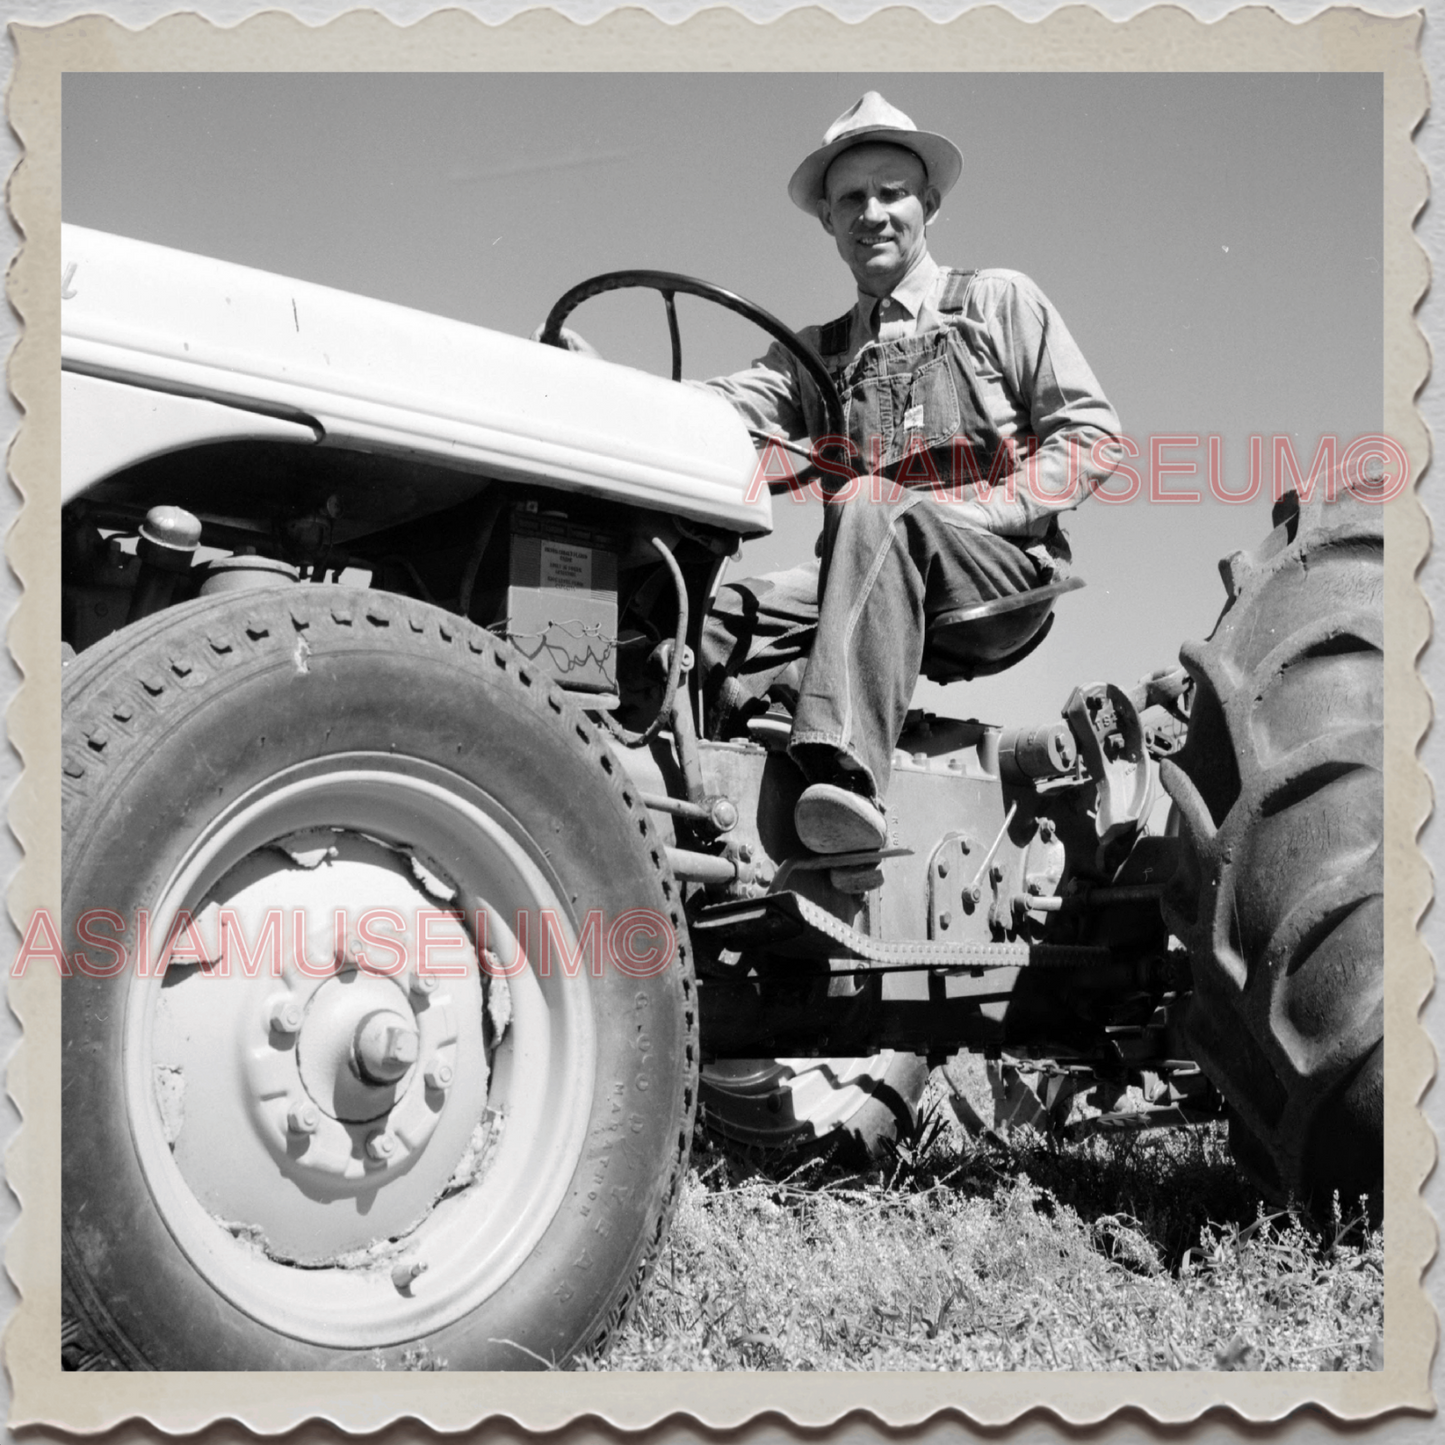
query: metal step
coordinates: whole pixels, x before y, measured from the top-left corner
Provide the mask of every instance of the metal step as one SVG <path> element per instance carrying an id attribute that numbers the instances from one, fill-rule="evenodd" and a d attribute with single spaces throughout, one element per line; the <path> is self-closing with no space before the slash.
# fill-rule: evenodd
<path id="1" fill-rule="evenodd" d="M 822 957 L 856 959 L 864 969 L 957 969 L 1039 967 L 1074 967 L 1108 961 L 1111 951 L 1104 947 L 1056 945 L 1025 942 L 941 942 L 921 940 L 881 941 L 859 932 L 817 904 L 794 892 L 782 891 L 756 898 L 706 906 L 691 923 L 692 930 L 727 948 L 747 950 L 787 944 L 790 951 Z"/>

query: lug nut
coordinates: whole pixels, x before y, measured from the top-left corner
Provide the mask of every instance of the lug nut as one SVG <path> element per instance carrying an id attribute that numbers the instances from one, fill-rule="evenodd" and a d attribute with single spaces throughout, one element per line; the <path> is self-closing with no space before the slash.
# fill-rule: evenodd
<path id="1" fill-rule="evenodd" d="M 941 878 L 946 877 L 948 872 L 948 863 L 944 860 L 939 860 L 936 866 L 937 875 Z"/>
<path id="2" fill-rule="evenodd" d="M 453 1083 L 454 1073 L 452 1064 L 444 1058 L 436 1057 L 429 1062 L 424 1074 L 424 1081 L 428 1089 L 439 1092 L 445 1092 Z"/>
<path id="3" fill-rule="evenodd" d="M 1041 818 L 1038 823 L 1039 835 L 1042 841 L 1047 842 L 1051 841 L 1054 835 L 1055 829 L 1052 820 L 1047 818 Z"/>
<path id="4" fill-rule="evenodd" d="M 283 998 L 275 1001 L 270 1008 L 268 1019 L 269 1027 L 276 1032 L 285 1035 L 294 1035 L 300 1030 L 303 1020 L 303 1010 L 301 1004 L 293 998 Z"/>
<path id="5" fill-rule="evenodd" d="M 946 930 L 950 928 L 952 920 L 951 911 L 945 910 L 939 916 L 939 925 L 942 930 Z"/>
<path id="6" fill-rule="evenodd" d="M 1001 882 L 1003 878 L 1004 872 L 1002 865 L 995 863 L 990 867 L 990 878 L 992 882 L 997 883 Z"/>
<path id="7" fill-rule="evenodd" d="M 386 1162 L 396 1154 L 397 1142 L 395 1135 L 382 1129 L 367 1137 L 366 1152 L 371 1159 L 378 1162 Z"/>
<path id="8" fill-rule="evenodd" d="M 290 1105 L 287 1115 L 287 1126 L 290 1133 L 300 1135 L 313 1135 L 319 1127 L 321 1119 L 320 1111 L 317 1105 L 309 1100 L 297 1100 Z"/>
<path id="9" fill-rule="evenodd" d="M 427 996 L 434 992 L 438 985 L 439 980 L 436 976 L 419 972 L 411 973 L 408 982 L 411 993 L 421 996 Z"/>

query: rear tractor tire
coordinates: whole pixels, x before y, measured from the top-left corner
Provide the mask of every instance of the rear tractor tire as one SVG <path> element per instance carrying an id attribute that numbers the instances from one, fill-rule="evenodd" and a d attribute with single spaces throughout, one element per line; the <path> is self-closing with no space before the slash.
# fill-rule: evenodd
<path id="1" fill-rule="evenodd" d="M 821 1058 L 726 1060 L 702 1068 L 699 1121 L 722 1145 L 777 1153 L 833 1150 L 848 1165 L 861 1167 L 884 1156 L 887 1145 L 910 1131 L 917 1121 L 918 1108 L 931 1071 L 923 1059 L 911 1053 L 888 1051 L 866 1058 Z"/>
<path id="2" fill-rule="evenodd" d="M 454 615 L 386 593 L 299 586 L 205 598 L 161 613 L 99 644 L 66 667 L 63 692 L 64 931 L 77 963 L 63 990 L 63 1286 L 68 1356 L 78 1367 L 170 1370 L 533 1369 L 606 1344 L 636 1297 L 667 1226 L 687 1161 L 696 1091 L 697 1011 L 685 924 L 660 838 L 600 733 L 515 651 Z"/>
<path id="3" fill-rule="evenodd" d="M 1276 508 L 1276 529 L 1258 550 L 1229 557 L 1221 566 L 1230 597 L 1210 638 L 1180 652 L 1196 686 L 1187 741 L 1176 761 L 1162 763 L 1162 780 L 1180 813 L 1184 863 L 1165 896 L 1167 922 L 1190 952 L 1194 988 L 1185 1027 L 1201 1065 L 1232 1107 L 1231 1146 L 1238 1163 L 1269 1198 L 1302 1202 L 1318 1218 L 1328 1218 L 1336 1195 L 1347 1219 L 1363 1196 L 1377 1218 L 1383 1201 L 1383 519 L 1380 510 L 1343 492 L 1337 501 L 1287 499 Z"/>

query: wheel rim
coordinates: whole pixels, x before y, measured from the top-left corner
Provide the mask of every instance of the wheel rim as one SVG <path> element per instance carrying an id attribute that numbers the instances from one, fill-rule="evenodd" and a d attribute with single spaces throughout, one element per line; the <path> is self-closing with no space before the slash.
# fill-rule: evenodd
<path id="1" fill-rule="evenodd" d="M 844 1128 L 874 1097 L 876 1086 L 884 1079 L 896 1056 L 894 1050 L 863 1058 L 793 1058 L 717 1061 L 701 1071 L 709 1122 L 727 1136 L 741 1142 L 775 1146 L 803 1137 L 823 1137 Z"/>
<path id="2" fill-rule="evenodd" d="M 446 769 L 389 755 L 349 754 L 301 764 L 257 786 L 208 824 L 174 870 L 151 914 L 151 961 L 128 985 L 123 1073 L 132 1135 L 145 1180 L 171 1236 L 213 1288 L 258 1322 L 316 1345 L 351 1348 L 404 1342 L 461 1320 L 500 1288 L 535 1248 L 563 1200 L 581 1149 L 592 1098 L 595 1039 L 584 979 L 533 967 L 524 941 L 548 910 L 575 951 L 573 917 L 525 829 L 484 792 Z M 359 911 L 407 910 L 433 913 L 427 928 L 434 973 L 471 961 L 427 990 L 412 964 L 393 974 L 396 952 L 361 943 Z M 228 932 L 226 949 L 202 946 L 193 956 L 224 955 L 205 964 L 157 965 L 182 909 L 197 915 L 202 941 L 227 907 L 254 957 L 251 977 Z M 281 912 L 280 980 L 263 960 L 257 917 L 270 908 Z M 327 971 L 337 903 L 347 909 L 341 967 Z M 492 955 L 487 978 L 476 965 L 475 933 L 480 912 Z M 297 917 L 308 949 L 305 963 L 289 955 Z"/>

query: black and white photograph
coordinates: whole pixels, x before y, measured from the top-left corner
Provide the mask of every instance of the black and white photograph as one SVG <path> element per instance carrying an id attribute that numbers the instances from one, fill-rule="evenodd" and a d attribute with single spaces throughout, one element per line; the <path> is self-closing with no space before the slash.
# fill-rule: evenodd
<path id="1" fill-rule="evenodd" d="M 1380 1372 L 1386 1364 L 1386 518 L 1415 480 L 1384 410 L 1385 98 L 1381 73 L 961 73 L 67 72 L 61 95 L 59 575 L 62 872 L 59 916 L 30 923 L 19 961 L 60 978 L 60 1369 L 81 1372 Z"/>

